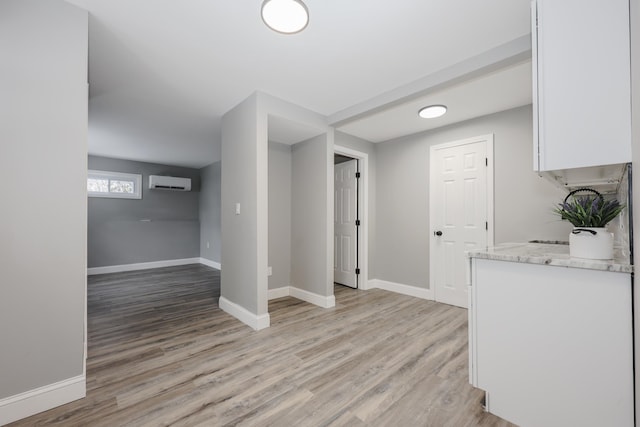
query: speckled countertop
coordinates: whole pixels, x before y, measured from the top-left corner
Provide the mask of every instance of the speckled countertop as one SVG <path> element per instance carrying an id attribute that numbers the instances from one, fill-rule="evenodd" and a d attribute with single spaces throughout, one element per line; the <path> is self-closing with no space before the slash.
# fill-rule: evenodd
<path id="1" fill-rule="evenodd" d="M 614 259 L 610 260 L 595 260 L 579 258 L 573 258 L 569 256 L 569 246 L 566 244 L 532 243 L 504 243 L 491 248 L 472 250 L 467 252 L 468 257 L 473 258 L 548 265 L 597 270 L 629 273 L 633 272 L 633 265 L 630 264 L 628 251 L 625 253 L 617 248 L 614 252 Z"/>

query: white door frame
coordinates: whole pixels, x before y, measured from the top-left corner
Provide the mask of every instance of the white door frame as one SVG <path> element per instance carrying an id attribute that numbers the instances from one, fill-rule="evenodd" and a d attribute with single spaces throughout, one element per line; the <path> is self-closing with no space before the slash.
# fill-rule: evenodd
<path id="1" fill-rule="evenodd" d="M 360 270 L 360 274 L 357 278 L 357 284 L 359 289 L 366 290 L 370 289 L 368 281 L 368 243 L 369 215 L 368 206 L 369 172 L 368 154 L 342 146 L 334 145 L 334 154 L 339 154 L 354 158 L 359 160 L 359 169 L 361 176 L 358 188 L 358 202 L 361 225 L 359 228 L 358 250 L 358 263 Z"/>
<path id="2" fill-rule="evenodd" d="M 430 146 L 430 178 L 429 191 L 430 239 L 429 251 L 430 255 L 429 266 L 429 280 L 431 295 L 434 301 L 436 297 L 435 280 L 435 275 L 431 273 L 436 262 L 435 255 L 435 243 L 431 236 L 437 224 L 434 224 L 435 212 L 435 197 L 433 189 L 435 178 L 435 171 L 437 167 L 435 164 L 435 151 L 439 149 L 444 149 L 483 141 L 486 142 L 486 156 L 488 160 L 487 169 L 487 220 L 488 224 L 487 237 L 487 247 L 494 246 L 494 134 L 487 134 L 479 136 Z M 469 281 L 469 272 L 467 272 L 467 281 Z"/>

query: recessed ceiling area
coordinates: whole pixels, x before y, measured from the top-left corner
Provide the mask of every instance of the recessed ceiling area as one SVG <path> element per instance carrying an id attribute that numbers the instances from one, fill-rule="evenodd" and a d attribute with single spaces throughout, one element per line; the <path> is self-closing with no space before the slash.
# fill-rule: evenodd
<path id="1" fill-rule="evenodd" d="M 448 87 L 358 119 L 337 127 L 340 131 L 377 143 L 424 131 L 529 104 L 532 102 L 531 61 L 526 61 L 516 65 Z M 436 104 L 447 105 L 446 115 L 432 119 L 424 119 L 418 116 L 418 111 L 425 106 Z"/>
<path id="2" fill-rule="evenodd" d="M 299 142 L 305 141 L 322 134 L 327 130 L 317 129 L 310 126 L 287 119 L 274 115 L 268 115 L 268 138 L 270 142 L 275 142 L 288 145 L 293 145 Z"/>

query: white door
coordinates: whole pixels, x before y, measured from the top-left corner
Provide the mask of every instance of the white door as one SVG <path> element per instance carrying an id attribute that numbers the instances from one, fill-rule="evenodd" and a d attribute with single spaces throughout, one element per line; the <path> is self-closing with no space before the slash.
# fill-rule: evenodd
<path id="1" fill-rule="evenodd" d="M 334 165 L 334 282 L 355 288 L 357 286 L 356 277 L 357 253 L 357 229 L 356 225 L 357 203 L 357 181 L 356 177 L 357 167 L 357 160 L 352 160 Z"/>
<path id="2" fill-rule="evenodd" d="M 487 144 L 494 142 L 491 135 L 431 147 L 430 196 L 431 231 L 430 282 L 437 301 L 467 308 L 468 296 L 466 274 L 467 262 L 465 251 L 478 247 L 487 247 L 489 233 L 488 170 Z"/>

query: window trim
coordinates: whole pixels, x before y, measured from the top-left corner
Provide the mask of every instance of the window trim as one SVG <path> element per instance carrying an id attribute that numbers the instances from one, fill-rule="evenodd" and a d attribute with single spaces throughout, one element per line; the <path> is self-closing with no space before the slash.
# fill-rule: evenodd
<path id="1" fill-rule="evenodd" d="M 135 182 L 134 183 L 134 193 L 98 192 L 87 191 L 88 197 L 110 198 L 133 199 L 142 199 L 142 174 L 136 174 L 97 170 L 88 170 L 87 183 L 89 179 L 123 179 Z"/>

